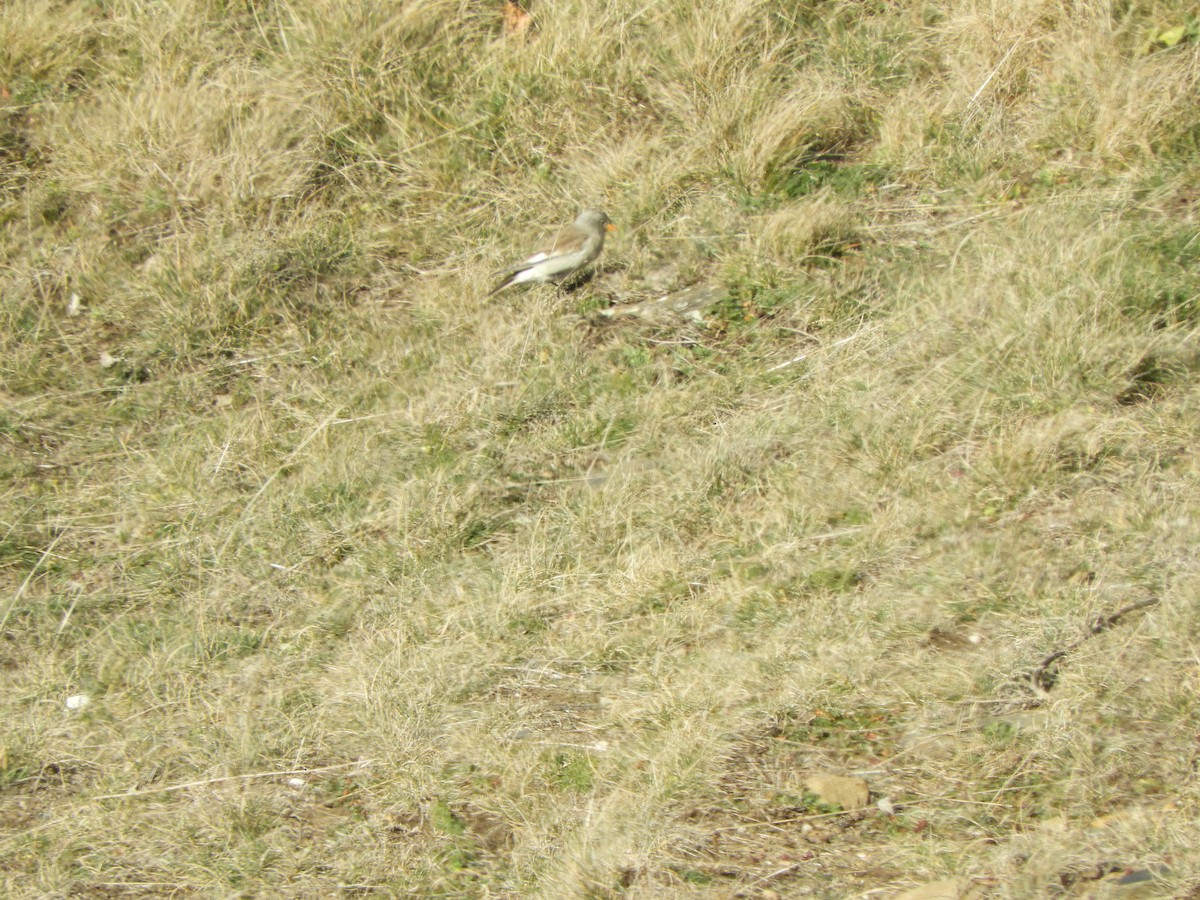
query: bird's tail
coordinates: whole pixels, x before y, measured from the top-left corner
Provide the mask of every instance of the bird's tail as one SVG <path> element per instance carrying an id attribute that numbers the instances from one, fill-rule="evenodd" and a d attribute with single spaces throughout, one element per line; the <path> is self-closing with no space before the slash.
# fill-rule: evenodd
<path id="1" fill-rule="evenodd" d="M 485 295 L 484 300 L 490 299 L 497 294 L 512 286 L 514 282 L 512 276 L 508 275 L 503 279 Z"/>

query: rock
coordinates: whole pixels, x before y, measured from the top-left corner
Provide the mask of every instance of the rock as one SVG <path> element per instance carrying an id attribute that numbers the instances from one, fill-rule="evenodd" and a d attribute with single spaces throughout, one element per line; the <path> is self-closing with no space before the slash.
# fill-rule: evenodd
<path id="1" fill-rule="evenodd" d="M 869 804 L 869 789 L 865 780 L 855 777 L 832 775 L 813 775 L 806 780 L 806 788 L 817 796 L 821 802 L 833 806 L 837 806 L 846 811 L 863 808 Z"/>
<path id="2" fill-rule="evenodd" d="M 1111 886 L 1110 895 L 1121 900 L 1165 895 L 1164 879 L 1170 875 L 1170 870 L 1163 866 L 1152 866 L 1148 868 L 1131 869 L 1114 878 L 1106 879 Z"/>
<path id="3" fill-rule="evenodd" d="M 951 878 L 928 883 L 911 889 L 895 896 L 892 900 L 966 900 L 969 896 L 970 885 L 965 879 Z"/>

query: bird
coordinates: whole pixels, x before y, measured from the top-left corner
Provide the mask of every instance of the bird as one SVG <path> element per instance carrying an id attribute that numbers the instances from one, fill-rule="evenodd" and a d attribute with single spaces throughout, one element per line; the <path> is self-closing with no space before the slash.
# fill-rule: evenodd
<path id="1" fill-rule="evenodd" d="M 602 210 L 591 208 L 582 211 L 573 223 L 560 228 L 551 241 L 542 249 L 523 260 L 497 273 L 499 281 L 486 296 L 489 298 L 508 288 L 525 283 L 560 282 L 575 274 L 595 260 L 602 251 L 606 233 L 615 229 L 607 214 Z"/>

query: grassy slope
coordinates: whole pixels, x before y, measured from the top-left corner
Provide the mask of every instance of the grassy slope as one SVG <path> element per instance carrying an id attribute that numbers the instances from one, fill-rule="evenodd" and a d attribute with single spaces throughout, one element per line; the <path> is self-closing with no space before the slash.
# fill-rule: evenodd
<path id="1" fill-rule="evenodd" d="M 15 0 L 0 7 L 0 685 L 0 881 L 9 895 L 372 895 L 606 896 L 855 895 L 952 875 L 976 877 L 998 898 L 1086 892 L 1109 869 L 1167 864 L 1163 896 L 1200 885 L 1196 834 L 1198 423 L 1197 43 L 1147 51 L 1147 37 L 1187 20 L 1184 2 L 566 2 L 533 6 L 539 29 L 528 44 L 501 41 L 498 6 L 461 0 L 386 4 Z M 565 296 L 541 288 L 482 302 L 489 275 L 534 230 L 601 203 L 621 225 L 597 281 Z M 730 289 L 704 324 L 596 324 L 594 309 L 704 278 Z M 803 786 L 809 773 L 858 772 L 898 810 L 828 817 Z M 1027 675 L 1045 655 L 1080 640 L 1096 617 L 1157 598 L 1072 650 L 1047 694 L 1030 689 Z"/>

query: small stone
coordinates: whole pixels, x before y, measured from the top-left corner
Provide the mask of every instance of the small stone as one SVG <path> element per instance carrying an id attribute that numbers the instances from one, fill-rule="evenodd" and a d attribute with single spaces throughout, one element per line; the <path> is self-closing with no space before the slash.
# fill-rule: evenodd
<path id="1" fill-rule="evenodd" d="M 68 299 L 65 310 L 68 317 L 78 317 L 82 312 L 82 302 L 78 293 L 72 292 Z"/>
<path id="2" fill-rule="evenodd" d="M 1152 867 L 1127 870 L 1118 877 L 1109 879 L 1113 886 L 1111 894 L 1121 900 L 1157 896 L 1163 896 L 1164 884 L 1163 880 L 1170 875 L 1170 871 L 1166 866 L 1157 865 Z"/>
<path id="3" fill-rule="evenodd" d="M 90 703 L 90 699 L 87 695 L 81 694 L 77 694 L 66 697 L 65 705 L 68 710 L 79 710 L 84 708 Z"/>
<path id="4" fill-rule="evenodd" d="M 892 800 L 888 797 L 882 797 L 877 801 L 876 806 L 884 815 L 893 816 L 896 812 L 896 808 Z"/>
<path id="5" fill-rule="evenodd" d="M 928 883 L 909 890 L 895 896 L 892 900 L 960 900 L 966 891 L 967 884 L 963 879 L 951 878 Z"/>
<path id="6" fill-rule="evenodd" d="M 833 806 L 837 806 L 846 811 L 863 808 L 869 804 L 869 788 L 865 780 L 855 777 L 832 775 L 813 775 L 806 780 L 806 788 L 817 796 L 821 802 Z"/>
<path id="7" fill-rule="evenodd" d="M 119 359 L 106 351 L 100 353 L 99 364 L 102 369 L 108 369 L 113 367 L 119 363 Z"/>
<path id="8" fill-rule="evenodd" d="M 1148 869 L 1131 870 L 1125 873 L 1116 880 L 1116 884 L 1123 886 L 1128 886 L 1151 882 L 1154 878 L 1154 874 Z"/>
<path id="9" fill-rule="evenodd" d="M 300 790 L 307 785 L 304 779 L 297 777 L 288 778 L 287 784 L 294 789 Z"/>
<path id="10" fill-rule="evenodd" d="M 141 264 L 139 268 L 144 272 L 151 273 L 159 272 L 165 268 L 167 263 L 161 254 L 151 254 Z"/>

